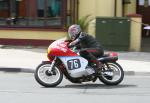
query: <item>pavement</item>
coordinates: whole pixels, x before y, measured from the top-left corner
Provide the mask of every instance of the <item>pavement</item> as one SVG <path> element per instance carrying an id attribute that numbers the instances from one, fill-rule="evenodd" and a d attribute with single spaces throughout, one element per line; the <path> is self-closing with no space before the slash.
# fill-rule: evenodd
<path id="1" fill-rule="evenodd" d="M 46 53 L 47 51 L 47 47 L 42 47 L 24 46 L 2 46 L 4 45 L 0 46 L 0 71 L 7 72 L 20 72 L 33 73 L 35 69 L 42 61 L 47 60 L 48 60 L 47 57 Z M 150 52 L 132 52 L 122 51 L 118 51 L 119 57 L 118 63 L 122 66 L 125 72 L 125 74 L 130 75 L 150 75 Z"/>

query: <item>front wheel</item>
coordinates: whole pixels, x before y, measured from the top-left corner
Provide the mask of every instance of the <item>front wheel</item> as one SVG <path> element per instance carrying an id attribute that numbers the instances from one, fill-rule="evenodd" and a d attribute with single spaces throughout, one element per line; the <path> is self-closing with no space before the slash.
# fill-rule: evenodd
<path id="1" fill-rule="evenodd" d="M 54 66 L 51 71 L 51 72 L 48 71 L 51 66 L 51 64 L 49 63 L 41 63 L 36 69 L 36 70 L 34 75 L 37 82 L 43 86 L 48 87 L 54 87 L 60 84 L 63 78 L 63 75 L 59 68 L 56 66 Z"/>
<path id="2" fill-rule="evenodd" d="M 122 82 L 122 81 L 124 77 L 124 72 L 122 68 L 118 63 L 114 62 L 106 62 L 108 63 L 104 63 L 104 66 L 101 72 L 101 76 L 100 74 L 99 78 L 104 84 L 109 85 L 117 85 Z"/>

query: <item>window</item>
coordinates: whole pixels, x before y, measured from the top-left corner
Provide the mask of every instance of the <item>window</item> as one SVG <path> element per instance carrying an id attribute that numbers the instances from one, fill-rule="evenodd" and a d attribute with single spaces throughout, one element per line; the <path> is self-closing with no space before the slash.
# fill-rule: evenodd
<path id="1" fill-rule="evenodd" d="M 37 0 L 37 10 L 35 11 L 37 15 L 36 15 L 38 19 L 36 20 L 35 18 L 33 22 L 33 19 L 31 23 L 33 25 L 38 25 L 38 23 L 41 27 L 43 25 L 50 26 L 60 26 L 62 22 L 63 14 L 62 14 L 63 13 L 65 13 L 65 11 L 63 11 L 63 5 L 62 7 L 63 2 L 62 1 L 64 0 Z M 61 10 L 62 12 L 62 13 L 61 13 Z"/>
<path id="2" fill-rule="evenodd" d="M 150 6 L 150 0 L 139 0 L 139 5 L 142 6 Z"/>
<path id="3" fill-rule="evenodd" d="M 5 25 L 5 21 L 3 21 L 3 18 L 7 18 L 9 15 L 9 11 L 8 13 L 9 8 L 8 4 L 6 0 L 4 1 L 5 0 L 0 0 L 0 18 L 1 16 L 0 21 L 0 25 Z"/>
<path id="4" fill-rule="evenodd" d="M 77 18 L 77 14 L 78 10 L 77 8 L 78 0 L 0 0 L 0 27 L 36 27 L 53 28 L 57 27 L 56 28 L 60 27 L 61 28 L 69 24 L 74 23 Z"/>
<path id="5" fill-rule="evenodd" d="M 78 4 L 76 3 L 78 2 L 73 2 L 78 0 L 0 0 L 0 27 L 42 27 L 46 28 L 63 27 L 69 23 L 73 23 L 76 17 L 77 12 L 78 11 L 73 8 L 77 8 L 74 6 Z M 72 11 L 71 12 L 68 17 L 68 11 Z M 77 4 L 73 4 L 74 3 L 75 3 Z M 72 21 L 69 20 L 71 19 Z M 69 3 L 71 4 L 68 4 Z"/>

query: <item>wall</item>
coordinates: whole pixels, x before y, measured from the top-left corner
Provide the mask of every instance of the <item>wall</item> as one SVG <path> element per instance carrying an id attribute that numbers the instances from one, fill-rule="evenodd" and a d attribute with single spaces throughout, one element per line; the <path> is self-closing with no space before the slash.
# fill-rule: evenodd
<path id="1" fill-rule="evenodd" d="M 43 31 L 34 31 L 20 30 L 0 30 L 0 38 L 4 38 L 8 39 L 6 38 L 19 39 L 35 39 L 48 40 L 52 40 L 61 38 L 65 36 L 66 34 L 66 32 L 57 32 Z"/>
<path id="2" fill-rule="evenodd" d="M 94 17 L 92 18 L 97 17 L 103 16 L 106 17 L 112 17 L 116 16 L 118 17 L 122 17 L 122 0 L 87 0 L 80 0 L 79 9 L 79 18 L 89 14 L 92 13 L 90 14 Z M 94 37 L 95 35 L 95 20 L 94 20 L 92 21 L 91 21 L 89 26 L 88 29 L 88 33 L 93 35 Z M 115 4 L 116 5 L 116 15 L 115 13 Z M 115 3 L 115 1 L 116 1 L 116 4 Z M 86 1 L 88 2 L 85 2 Z"/>
<path id="3" fill-rule="evenodd" d="M 93 18 L 100 16 L 111 17 L 115 16 L 114 15 L 114 1 L 116 0 L 79 0 L 79 18 L 81 18 L 85 16 L 90 14 L 92 17 Z M 94 20 L 90 22 L 88 29 L 88 33 L 94 36 L 95 36 L 95 20 Z M 116 8 L 119 10 L 121 8 Z M 117 13 L 120 15 L 122 14 Z M 120 11 L 116 11 L 118 12 Z"/>
<path id="4" fill-rule="evenodd" d="M 79 18 L 80 18 L 86 15 L 90 14 L 94 17 L 99 16 L 104 16 L 113 17 L 115 13 L 114 14 L 115 8 L 115 0 L 79 0 Z M 122 16 L 122 0 L 116 0 L 116 7 L 117 5 L 116 12 L 117 16 Z"/>
<path id="5" fill-rule="evenodd" d="M 133 14 L 137 13 L 136 12 L 136 4 L 137 0 L 129 0 L 132 2 L 129 4 L 124 4 L 124 8 L 125 10 L 124 11 L 124 15 Z"/>
<path id="6" fill-rule="evenodd" d="M 28 45 L 43 46 L 47 46 L 54 40 L 62 38 L 66 36 L 66 32 L 60 31 L 61 32 L 43 31 L 23 30 L 0 30 L 0 45 L 9 45 L 7 44 L 12 45 Z"/>
<path id="7" fill-rule="evenodd" d="M 124 1 L 120 0 L 116 0 L 117 2 L 117 6 L 116 10 L 117 14 L 116 16 L 118 17 L 122 17 L 123 15 L 123 4 L 122 6 L 123 3 L 122 2 Z"/>
<path id="8" fill-rule="evenodd" d="M 131 21 L 131 28 L 130 43 L 130 51 L 137 51 L 137 52 L 141 51 L 141 36 L 142 38 L 141 33 L 141 24 L 138 22 L 142 22 L 142 16 L 140 15 L 130 15 Z"/>
<path id="9" fill-rule="evenodd" d="M 114 0 L 96 0 L 95 8 L 96 6 L 95 11 L 95 15 L 98 16 L 107 16 L 111 17 L 112 16 L 113 18 L 114 14 Z"/>
<path id="10" fill-rule="evenodd" d="M 80 18 L 86 15 L 90 15 L 89 14 L 93 16 L 94 18 L 95 16 L 95 4 L 96 0 L 79 0 L 79 18 Z"/>

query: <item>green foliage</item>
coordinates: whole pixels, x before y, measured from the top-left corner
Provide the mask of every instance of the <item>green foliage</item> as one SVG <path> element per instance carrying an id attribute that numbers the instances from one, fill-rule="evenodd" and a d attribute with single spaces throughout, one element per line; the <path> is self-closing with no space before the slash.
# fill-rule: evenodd
<path id="1" fill-rule="evenodd" d="M 89 22 L 93 20 L 93 18 L 91 18 L 91 15 L 87 15 L 81 18 L 82 19 L 77 20 L 76 24 L 80 25 L 81 29 L 86 32 L 87 30 L 87 28 L 89 24 Z"/>

